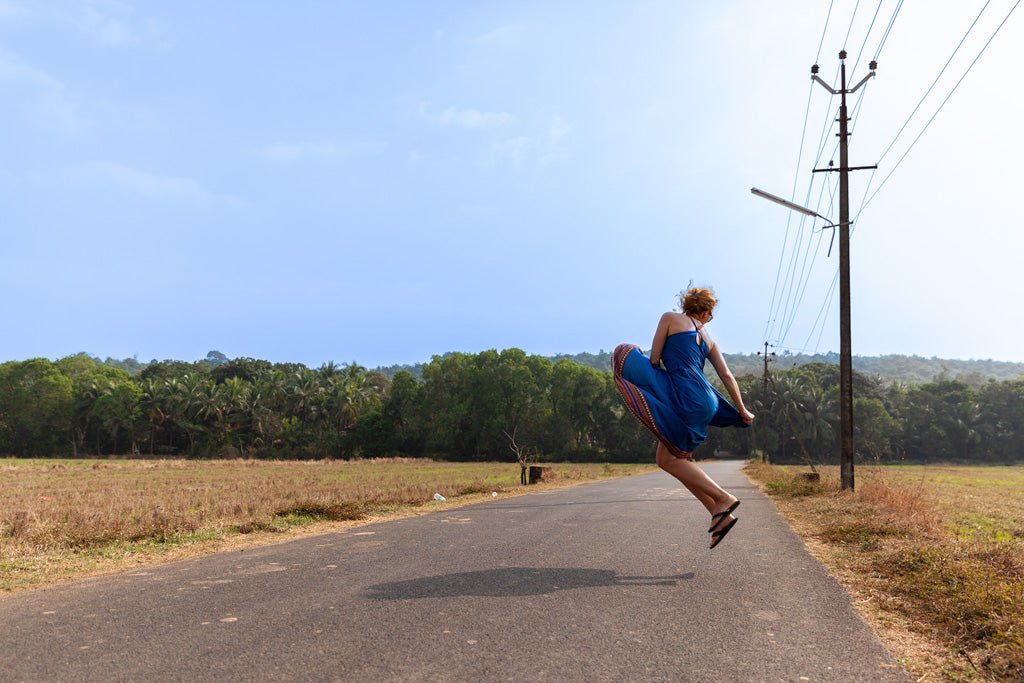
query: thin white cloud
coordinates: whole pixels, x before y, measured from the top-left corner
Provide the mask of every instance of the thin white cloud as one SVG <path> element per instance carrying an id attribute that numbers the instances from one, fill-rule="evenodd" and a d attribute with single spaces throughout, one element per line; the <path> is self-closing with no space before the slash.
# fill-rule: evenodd
<path id="1" fill-rule="evenodd" d="M 218 204 L 237 205 L 243 203 L 238 198 L 215 193 L 207 189 L 197 179 L 159 175 L 130 166 L 114 162 L 102 161 L 81 166 L 71 170 L 70 177 L 77 182 L 112 187 L 131 194 L 152 199 L 183 202 L 206 206 Z"/>
<path id="2" fill-rule="evenodd" d="M 559 115 L 553 115 L 548 122 L 547 129 L 547 142 L 545 152 L 541 155 L 540 160 L 541 164 L 546 166 L 569 158 L 569 153 L 567 148 L 563 141 L 566 136 L 571 132 L 571 127 Z"/>
<path id="3" fill-rule="evenodd" d="M 551 117 L 548 127 L 548 136 L 551 141 L 556 142 L 560 140 L 570 132 L 571 128 L 560 116 L 555 115 Z"/>
<path id="4" fill-rule="evenodd" d="M 521 24 L 515 23 L 510 23 L 495 28 L 482 34 L 476 36 L 471 42 L 484 45 L 510 45 L 518 42 L 526 28 Z"/>
<path id="5" fill-rule="evenodd" d="M 73 98 L 68 94 L 68 90 L 62 82 L 48 73 L 33 66 L 14 54 L 0 50 L 0 88 L 5 84 L 26 89 L 30 92 L 22 100 L 34 119 L 49 128 L 67 134 L 74 134 L 79 132 L 86 126 L 86 122 Z"/>
<path id="6" fill-rule="evenodd" d="M 0 21 L 11 19 L 27 20 L 40 23 L 54 25 L 80 33 L 102 45 L 116 47 L 160 40 L 165 31 L 165 27 L 152 19 L 137 17 L 133 3 L 123 0 L 88 0 L 72 3 L 66 3 L 66 7 L 48 7 L 43 3 L 17 5 L 11 0 L 0 0 Z"/>
<path id="7" fill-rule="evenodd" d="M 68 18 L 71 24 L 78 30 L 90 36 L 101 44 L 116 46 L 134 43 L 138 41 L 137 32 L 125 21 L 100 10 L 96 5 L 90 5 L 79 15 Z M 122 6 L 122 12 L 126 8 Z"/>
<path id="8" fill-rule="evenodd" d="M 25 10 L 21 7 L 8 0 L 0 0 L 0 21 L 17 19 L 25 15 Z"/>
<path id="9" fill-rule="evenodd" d="M 517 167 L 522 166 L 526 159 L 527 154 L 533 143 L 530 137 L 524 136 L 518 136 L 497 141 L 490 146 L 489 153 L 482 164 L 487 167 L 491 167 L 506 163 Z"/>
<path id="10" fill-rule="evenodd" d="M 436 125 L 445 126 L 454 126 L 469 129 L 480 129 L 501 127 L 515 123 L 518 119 L 514 114 L 503 111 L 495 112 L 483 111 L 473 108 L 463 108 L 449 107 L 437 114 L 431 113 L 426 106 L 422 105 L 419 112 L 420 116 Z"/>
<path id="11" fill-rule="evenodd" d="M 325 141 L 318 142 L 294 143 L 280 143 L 268 145 L 257 149 L 256 153 L 260 156 L 278 162 L 294 162 L 311 159 L 327 159 L 341 157 L 348 153 L 348 148 L 333 142 Z"/>
<path id="12" fill-rule="evenodd" d="M 47 73 L 29 64 L 16 55 L 0 50 L 0 81 L 24 83 L 39 87 L 54 88 L 63 87 L 59 81 Z"/>
<path id="13" fill-rule="evenodd" d="M 463 109 L 447 108 L 441 114 L 438 121 L 442 125 L 455 125 L 467 128 L 483 128 L 507 125 L 516 122 L 516 117 L 508 112 L 484 112 L 474 109 Z"/>

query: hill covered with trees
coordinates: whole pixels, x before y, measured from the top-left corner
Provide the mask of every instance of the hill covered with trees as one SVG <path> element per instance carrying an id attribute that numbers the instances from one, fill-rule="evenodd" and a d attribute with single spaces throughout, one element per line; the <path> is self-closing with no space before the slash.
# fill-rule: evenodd
<path id="1" fill-rule="evenodd" d="M 918 384 L 940 379 L 958 379 L 976 387 L 992 379 L 1001 380 L 1024 378 L 1024 363 L 976 359 L 964 360 L 891 354 L 882 356 L 853 356 L 854 370 L 888 381 L 896 381 L 909 384 Z M 772 357 L 772 370 L 789 369 L 810 364 L 839 365 L 839 354 L 834 352 L 819 354 L 796 354 L 782 352 Z M 596 353 L 558 354 L 547 357 L 553 362 L 564 359 L 601 371 L 610 369 L 611 352 L 602 350 Z M 757 354 L 736 354 L 724 353 L 730 368 L 737 377 L 746 374 L 763 375 L 763 359 Z M 159 363 L 155 359 L 146 363 L 134 358 L 121 359 L 92 357 L 95 362 L 124 370 L 133 376 L 138 376 L 148 365 Z M 378 367 L 373 370 L 390 378 L 400 371 L 405 371 L 422 381 L 424 369 L 429 363 L 399 364 Z M 222 353 L 214 350 L 197 363 L 215 366 L 231 361 Z"/>
<path id="2" fill-rule="evenodd" d="M 959 379 L 975 386 L 979 385 L 991 379 L 1000 380 L 1024 378 L 1024 363 L 988 360 L 967 360 L 932 358 L 893 354 L 882 356 L 853 356 L 853 368 L 862 373 L 878 377 L 885 381 L 895 381 L 911 384 L 930 382 L 938 378 Z M 783 352 L 772 357 L 772 369 L 787 369 L 812 364 L 839 365 L 839 354 L 834 352 L 823 354 L 794 354 Z M 763 375 L 763 358 L 755 353 L 747 354 L 734 354 L 724 353 L 724 357 L 735 376 L 749 374 Z M 598 370 L 610 369 L 611 353 L 603 350 L 596 353 L 560 354 L 550 357 L 552 361 L 567 359 Z M 400 370 L 410 372 L 414 377 L 421 378 L 425 363 L 410 365 L 395 365 L 376 368 L 390 377 Z"/>

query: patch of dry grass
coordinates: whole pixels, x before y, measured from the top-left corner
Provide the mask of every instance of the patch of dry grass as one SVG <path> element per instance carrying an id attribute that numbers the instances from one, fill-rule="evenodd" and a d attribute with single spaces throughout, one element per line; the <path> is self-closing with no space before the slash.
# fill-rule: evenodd
<path id="1" fill-rule="evenodd" d="M 504 495 L 538 490 L 538 486 L 521 487 L 517 465 L 504 463 L 451 463 L 417 459 L 385 459 L 354 461 L 160 460 L 38 460 L 4 459 L 0 461 L 0 591 L 36 586 L 76 575 L 119 568 L 127 564 L 181 557 L 183 547 L 193 554 L 221 549 L 229 538 L 237 548 L 241 535 L 255 543 L 294 529 L 320 527 L 327 523 L 374 519 L 419 508 L 433 509 L 441 505 L 432 499 L 436 491 L 457 504 L 495 492 Z M 541 488 L 654 470 L 646 465 L 553 464 L 553 480 Z"/>
<path id="2" fill-rule="evenodd" d="M 823 468 L 822 481 L 813 484 L 799 477 L 802 469 L 750 464 L 746 472 L 765 489 L 796 530 L 808 541 L 808 547 L 855 596 L 855 604 L 884 640 L 910 670 L 925 680 L 968 681 L 1024 681 L 1024 467 L 948 467 L 944 466 L 858 467 L 856 492 L 840 492 L 837 468 Z"/>

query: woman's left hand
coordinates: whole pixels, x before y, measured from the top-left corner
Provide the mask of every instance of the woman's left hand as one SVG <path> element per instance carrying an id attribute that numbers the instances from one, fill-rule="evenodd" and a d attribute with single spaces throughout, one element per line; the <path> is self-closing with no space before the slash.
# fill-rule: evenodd
<path id="1" fill-rule="evenodd" d="M 740 415 L 743 420 L 745 424 L 752 424 L 755 418 L 755 415 L 745 408 L 744 408 L 739 411 Z"/>

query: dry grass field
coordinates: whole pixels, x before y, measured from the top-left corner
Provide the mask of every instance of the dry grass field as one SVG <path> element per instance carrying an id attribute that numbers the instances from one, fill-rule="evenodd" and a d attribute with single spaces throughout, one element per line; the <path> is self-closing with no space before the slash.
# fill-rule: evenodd
<path id="1" fill-rule="evenodd" d="M 0 592 L 46 584 L 66 578 L 225 549 L 281 540 L 283 534 L 314 533 L 370 520 L 437 509 L 491 497 L 491 492 L 508 495 L 579 482 L 653 471 L 649 465 L 554 464 L 552 481 L 529 487 L 520 486 L 518 465 L 505 463 L 453 463 L 414 459 L 393 459 L 350 461 L 313 461 L 195 460 L 0 459 Z M 449 502 L 434 501 L 434 492 L 447 497 Z"/>
<path id="2" fill-rule="evenodd" d="M 806 540 L 810 549 L 852 593 L 857 607 L 891 649 L 920 681 L 1024 681 L 1024 467 L 896 466 L 858 467 L 856 492 L 840 492 L 837 468 L 821 468 L 822 481 L 812 484 L 798 476 L 806 469 L 757 464 L 748 465 L 747 472 L 773 499 L 780 511 Z"/>

